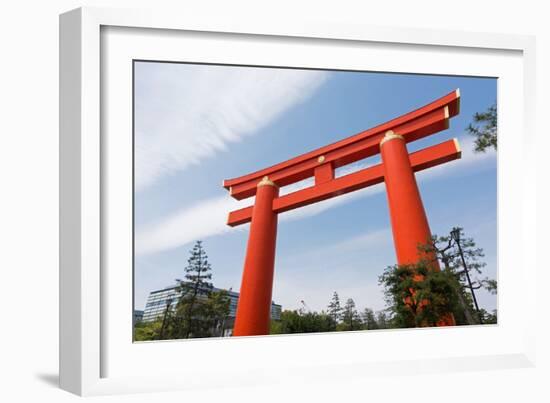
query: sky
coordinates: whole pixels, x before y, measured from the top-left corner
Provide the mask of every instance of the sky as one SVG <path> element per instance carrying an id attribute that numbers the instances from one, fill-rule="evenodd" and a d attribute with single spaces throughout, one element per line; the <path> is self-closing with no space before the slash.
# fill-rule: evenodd
<path id="1" fill-rule="evenodd" d="M 134 112 L 135 160 L 134 230 L 135 236 L 135 309 L 143 309 L 149 292 L 174 284 L 176 278 L 183 278 L 190 250 L 196 240 L 201 240 L 211 263 L 214 287 L 239 291 L 249 228 L 248 224 L 233 228 L 226 226 L 227 212 L 253 204 L 253 198 L 235 202 L 222 186 L 222 181 L 253 172 L 347 137 L 420 107 L 458 88 L 461 94 L 461 114 L 451 119 L 449 129 L 407 145 L 410 152 L 457 137 L 461 145 L 463 158 L 416 174 L 422 198 L 433 235 L 447 235 L 454 226 L 460 226 L 485 252 L 483 276 L 497 278 L 496 206 L 497 196 L 497 158 L 495 150 L 480 154 L 473 152 L 473 138 L 465 131 L 475 112 L 484 111 L 496 101 L 497 79 L 488 78 L 367 72 L 330 71 L 152 62 L 135 62 Z M 303 300 L 311 310 L 325 310 L 335 290 L 342 300 L 353 298 L 360 311 L 367 307 L 376 311 L 385 308 L 382 288 L 377 280 L 385 268 L 396 263 L 384 184 L 377 185 L 279 215 L 273 299 L 285 309 L 299 309 Z M 337 170 L 335 175 L 340 176 L 379 161 L 378 155 Z M 496 297 L 480 290 L 476 295 L 481 306 L 488 310 L 496 309 Z M 307 180 L 281 189 L 283 194 L 313 184 Z"/>

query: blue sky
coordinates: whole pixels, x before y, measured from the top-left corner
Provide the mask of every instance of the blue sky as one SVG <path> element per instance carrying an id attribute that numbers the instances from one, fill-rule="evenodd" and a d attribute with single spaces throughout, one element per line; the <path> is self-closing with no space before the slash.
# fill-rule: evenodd
<path id="1" fill-rule="evenodd" d="M 149 292 L 174 283 L 174 279 L 183 277 L 189 251 L 196 239 L 201 239 L 212 264 L 214 286 L 239 290 L 248 233 L 248 224 L 232 229 L 225 225 L 227 214 L 231 210 L 253 204 L 253 199 L 235 202 L 222 186 L 222 180 L 244 175 L 354 134 L 417 108 L 458 88 L 461 92 L 461 111 L 447 130 L 407 145 L 410 152 L 457 136 L 463 150 L 462 159 L 416 174 L 433 234 L 444 235 L 454 226 L 463 226 L 467 236 L 473 237 L 486 253 L 484 275 L 496 278 L 496 214 L 497 166 L 496 153 L 473 154 L 472 137 L 464 132 L 475 112 L 484 110 L 496 101 L 497 79 L 483 78 L 356 72 L 348 72 L 136 62 L 135 69 L 135 309 L 143 309 Z M 378 277 L 385 267 L 395 262 L 384 183 L 281 215 L 279 219 L 273 300 L 285 309 L 298 309 L 302 299 L 313 310 L 324 310 L 335 290 L 342 300 L 353 298 L 360 309 L 367 307 L 377 310 L 385 308 Z M 479 292 L 480 305 L 490 310 L 496 307 L 496 296 Z M 341 175 L 377 161 L 378 156 L 337 171 Z M 282 193 L 308 185 L 308 181 L 281 189 Z"/>

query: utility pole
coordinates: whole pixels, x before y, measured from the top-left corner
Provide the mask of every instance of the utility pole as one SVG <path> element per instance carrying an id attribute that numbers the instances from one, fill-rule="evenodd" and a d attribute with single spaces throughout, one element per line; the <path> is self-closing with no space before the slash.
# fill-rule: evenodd
<path id="1" fill-rule="evenodd" d="M 458 247 L 459 253 L 466 276 L 471 293 L 475 308 L 479 319 L 479 323 L 483 325 L 483 320 L 477 301 L 472 283 L 469 274 L 469 270 L 466 263 L 461 245 L 460 238 L 460 232 L 461 232 L 459 228 L 454 228 L 451 232 L 451 236 L 455 241 Z"/>
<path id="2" fill-rule="evenodd" d="M 164 334 L 167 316 L 171 306 L 172 300 L 173 299 L 169 298 L 166 301 L 166 308 L 164 314 L 163 321 L 162 323 L 160 332 L 159 337 L 160 340 L 164 339 Z"/>

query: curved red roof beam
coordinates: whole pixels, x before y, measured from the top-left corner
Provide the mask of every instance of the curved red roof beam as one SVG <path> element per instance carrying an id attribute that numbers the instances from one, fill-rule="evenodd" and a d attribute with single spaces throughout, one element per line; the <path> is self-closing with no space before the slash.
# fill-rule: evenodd
<path id="1" fill-rule="evenodd" d="M 257 184 L 266 176 L 281 187 L 315 176 L 317 183 L 325 181 L 332 181 L 334 169 L 374 155 L 380 152 L 379 144 L 385 133 L 390 130 L 404 137 L 406 142 L 411 142 L 449 128 L 449 119 L 459 114 L 460 102 L 460 93 L 458 89 L 422 107 L 382 124 L 344 139 L 264 169 L 236 178 L 224 180 L 223 185 L 235 199 L 241 200 L 255 195 Z M 457 147 L 455 155 L 460 156 L 460 151 Z"/>

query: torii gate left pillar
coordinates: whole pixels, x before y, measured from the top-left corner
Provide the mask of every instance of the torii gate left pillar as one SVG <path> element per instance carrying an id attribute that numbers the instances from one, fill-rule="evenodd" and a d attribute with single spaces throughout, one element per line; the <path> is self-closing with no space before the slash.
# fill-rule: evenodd
<path id="1" fill-rule="evenodd" d="M 235 323 L 233 332 L 234 336 L 249 335 L 264 335 L 269 333 L 270 327 L 271 308 L 276 242 L 278 214 L 273 211 L 273 200 L 278 196 L 279 187 L 265 176 L 257 185 L 256 198 L 252 214 L 249 236 Z"/>

